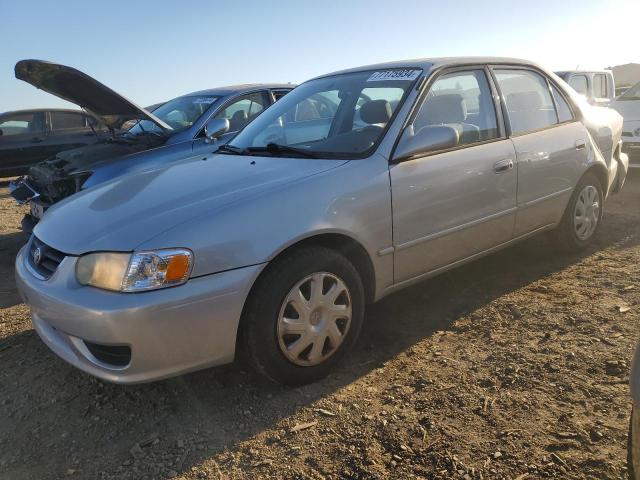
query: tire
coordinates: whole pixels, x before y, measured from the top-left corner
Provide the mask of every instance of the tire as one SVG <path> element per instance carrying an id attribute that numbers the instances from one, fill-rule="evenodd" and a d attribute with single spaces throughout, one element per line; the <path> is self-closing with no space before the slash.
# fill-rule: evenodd
<path id="1" fill-rule="evenodd" d="M 604 199 L 603 190 L 599 179 L 592 173 L 588 172 L 581 179 L 576 187 L 568 204 L 560 224 L 555 232 L 556 240 L 565 251 L 576 251 L 586 248 L 596 235 L 600 227 L 603 215 Z M 586 214 L 582 220 L 578 220 L 578 215 L 581 211 Z"/>
<path id="2" fill-rule="evenodd" d="M 627 455 L 627 470 L 629 479 L 634 480 L 640 480 L 640 412 L 638 412 L 632 407 L 628 436 Z"/>
<path id="3" fill-rule="evenodd" d="M 322 247 L 306 247 L 294 251 L 269 265 L 252 290 L 243 314 L 241 329 L 244 350 L 249 362 L 257 372 L 275 382 L 288 385 L 303 385 L 325 377 L 354 345 L 359 335 L 364 317 L 365 299 L 362 281 L 355 267 L 344 257 L 334 250 Z M 314 339 L 313 343 L 301 348 Z"/>

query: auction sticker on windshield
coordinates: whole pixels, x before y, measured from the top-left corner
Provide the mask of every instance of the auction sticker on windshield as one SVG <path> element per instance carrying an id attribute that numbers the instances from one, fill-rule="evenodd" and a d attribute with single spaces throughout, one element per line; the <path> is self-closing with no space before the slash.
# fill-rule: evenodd
<path id="1" fill-rule="evenodd" d="M 421 71 L 422 70 L 406 69 L 400 70 L 387 70 L 374 72 L 368 79 L 367 82 L 381 81 L 396 80 L 403 80 L 401 81 L 413 80 L 417 78 Z"/>

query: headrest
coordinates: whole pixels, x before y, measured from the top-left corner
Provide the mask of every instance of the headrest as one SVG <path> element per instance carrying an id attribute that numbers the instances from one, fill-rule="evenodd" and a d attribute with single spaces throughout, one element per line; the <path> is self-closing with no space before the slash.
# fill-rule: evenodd
<path id="1" fill-rule="evenodd" d="M 506 100 L 508 110 L 513 111 L 522 111 L 539 110 L 542 106 L 542 100 L 540 94 L 535 91 L 528 91 L 524 92 L 519 92 L 508 94 Z"/>
<path id="2" fill-rule="evenodd" d="M 371 125 L 376 124 L 386 124 L 391 119 L 393 111 L 389 102 L 383 99 L 378 100 L 373 100 L 363 104 L 360 109 L 360 118 L 366 123 Z"/>
<path id="3" fill-rule="evenodd" d="M 428 120 L 425 124 L 437 124 L 460 123 L 465 122 L 467 115 L 466 102 L 463 96 L 459 94 L 437 94 L 427 98 L 423 111 Z"/>

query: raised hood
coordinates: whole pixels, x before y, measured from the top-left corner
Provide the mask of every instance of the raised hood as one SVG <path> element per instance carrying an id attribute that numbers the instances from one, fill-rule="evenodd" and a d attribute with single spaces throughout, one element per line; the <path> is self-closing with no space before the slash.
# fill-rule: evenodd
<path id="1" fill-rule="evenodd" d="M 150 120 L 166 132 L 173 131 L 171 127 L 148 111 L 132 102 L 86 74 L 74 68 L 45 61 L 37 60 L 21 60 L 15 66 L 15 77 L 38 88 L 70 102 L 80 106 L 101 119 L 108 127 L 116 129 L 121 127 L 127 120 Z"/>

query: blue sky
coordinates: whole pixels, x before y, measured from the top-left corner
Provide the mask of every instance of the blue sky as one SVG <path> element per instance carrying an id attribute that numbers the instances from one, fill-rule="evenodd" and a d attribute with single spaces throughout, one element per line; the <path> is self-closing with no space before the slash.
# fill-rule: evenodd
<path id="1" fill-rule="evenodd" d="M 26 58 L 44 59 L 72 66 L 89 74 L 140 105 L 147 105 L 199 89 L 244 82 L 300 82 L 317 75 L 344 68 L 384 61 L 433 56 L 464 55 L 496 55 L 529 58 L 553 69 L 595 68 L 640 61 L 638 42 L 633 37 L 637 29 L 637 0 L 620 0 L 454 1 L 403 0 L 281 1 L 258 0 L 210 1 L 96 2 L 82 1 L 0 0 L 0 30 L 2 37 L 0 52 L 0 112 L 23 108 L 65 106 L 64 102 L 14 78 L 13 68 L 16 61 Z"/>

